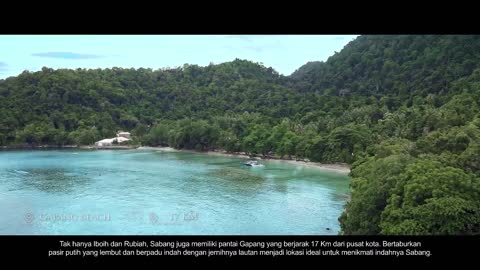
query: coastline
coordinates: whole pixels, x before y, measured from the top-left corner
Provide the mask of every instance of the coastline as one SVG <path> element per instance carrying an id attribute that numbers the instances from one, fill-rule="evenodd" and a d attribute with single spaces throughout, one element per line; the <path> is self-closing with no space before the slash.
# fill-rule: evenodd
<path id="1" fill-rule="evenodd" d="M 12 150 L 19 149 L 17 150 L 26 149 L 68 149 L 81 148 L 77 145 L 31 145 L 26 145 L 22 144 L 20 145 L 16 145 L 0 146 L 0 149 L 8 150 Z"/>
<path id="2" fill-rule="evenodd" d="M 273 159 L 273 161 L 284 162 L 291 164 L 305 166 L 311 168 L 319 169 L 321 170 L 330 171 L 347 175 L 350 173 L 350 166 L 349 166 L 345 164 L 329 164 L 314 162 L 310 162 L 291 160 L 277 160 Z"/>
<path id="3" fill-rule="evenodd" d="M 257 156 L 253 159 L 268 161 L 277 162 L 283 162 L 288 163 L 294 165 L 298 165 L 316 169 L 338 173 L 346 175 L 350 174 L 350 166 L 346 164 L 327 164 L 307 161 L 286 159 L 273 158 L 269 158 L 265 159 Z M 185 152 L 210 155 L 228 157 L 235 157 L 239 158 L 252 159 L 250 156 L 243 153 L 229 153 L 225 151 L 220 150 L 216 151 L 207 151 L 203 152 L 192 150 L 179 149 L 175 149 L 170 147 L 140 147 L 139 150 L 145 149 L 158 150 L 168 152 Z"/>
<path id="4" fill-rule="evenodd" d="M 123 149 L 127 150 L 132 149 L 137 149 L 138 147 L 139 146 L 124 145 L 120 145 L 106 146 L 98 147 L 90 145 L 10 145 L 8 146 L 0 146 L 0 150 L 31 150 L 54 149 L 75 149 L 98 150 L 113 150 L 117 149 L 121 150 Z"/>
<path id="5" fill-rule="evenodd" d="M 139 148 L 135 146 L 121 145 L 116 145 L 114 146 L 103 146 L 99 147 L 93 146 L 80 146 L 77 148 L 81 149 L 96 150 L 126 150 L 135 149 Z"/>
<path id="6" fill-rule="evenodd" d="M 199 151 L 183 149 L 175 149 L 171 147 L 160 147 L 143 146 L 139 147 L 125 146 L 118 146 L 102 147 L 98 148 L 93 146 L 66 145 L 62 146 L 40 145 L 33 146 L 19 145 L 13 146 L 0 146 L 0 150 L 41 149 L 77 149 L 100 150 L 104 149 L 107 150 L 111 150 L 115 149 L 122 150 L 156 150 L 164 152 L 185 152 L 218 156 L 243 158 L 247 159 L 251 159 L 253 158 L 244 153 L 229 153 L 223 150 L 211 151 L 207 151 L 203 152 Z M 272 158 L 264 158 L 257 156 L 252 159 L 276 162 L 283 162 L 295 165 L 305 166 L 306 167 L 348 175 L 350 172 L 350 167 L 346 164 L 328 164 L 299 160 Z"/>
<path id="7" fill-rule="evenodd" d="M 286 159 L 274 158 L 266 158 L 256 157 L 253 159 L 270 161 L 277 162 L 281 162 L 288 163 L 294 165 L 298 165 L 327 171 L 331 171 L 347 175 L 350 173 L 350 167 L 346 164 L 326 164 L 322 163 L 299 160 Z M 223 152 L 213 151 L 209 151 L 205 154 L 211 155 L 224 156 L 233 157 L 237 157 L 250 159 L 250 156 L 245 154 L 239 154 Z M 201 153 L 203 152 L 198 152 Z"/>

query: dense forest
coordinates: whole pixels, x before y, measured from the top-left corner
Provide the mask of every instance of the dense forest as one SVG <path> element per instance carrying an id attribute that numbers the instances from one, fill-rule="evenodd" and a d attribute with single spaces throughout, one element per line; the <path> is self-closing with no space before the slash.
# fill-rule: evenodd
<path id="1" fill-rule="evenodd" d="M 58 145 L 91 144 L 100 139 L 113 136 L 117 130 L 131 131 L 137 143 L 200 150 L 223 149 L 228 151 L 288 158 L 299 158 L 328 163 L 343 162 L 351 164 L 351 198 L 340 220 L 343 234 L 480 234 L 480 36 L 406 36 L 360 36 L 326 61 L 307 63 L 289 76 L 281 76 L 274 70 L 257 63 L 237 59 L 231 62 L 203 67 L 193 65 L 159 70 L 114 68 L 90 70 L 82 69 L 73 70 L 44 68 L 38 72 L 27 72 L 0 81 L 0 145 L 39 144 Z"/>

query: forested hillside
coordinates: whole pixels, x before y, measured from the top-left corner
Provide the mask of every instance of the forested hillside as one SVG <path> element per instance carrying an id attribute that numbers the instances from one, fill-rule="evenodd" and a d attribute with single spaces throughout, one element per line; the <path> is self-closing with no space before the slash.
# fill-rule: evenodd
<path id="1" fill-rule="evenodd" d="M 480 228 L 480 36 L 361 36 L 324 62 L 309 62 L 287 77 L 259 64 L 243 60 L 208 66 L 185 65 L 180 68 L 159 70 L 141 69 L 54 70 L 45 68 L 38 72 L 28 72 L 0 81 L 0 145 L 29 144 L 89 144 L 112 135 L 119 129 L 131 131 L 137 140 L 146 145 L 168 145 L 178 148 L 205 150 L 219 148 L 234 152 L 241 151 L 256 154 L 303 158 L 326 163 L 341 162 L 352 164 L 352 197 L 340 219 L 343 233 L 350 234 L 479 234 Z"/>
<path id="2" fill-rule="evenodd" d="M 344 119 L 345 125 L 366 125 L 371 133 L 369 137 L 372 143 L 367 146 L 365 157 L 355 159 L 352 169 L 352 198 L 340 220 L 343 232 L 349 234 L 480 234 L 480 116 L 479 112 L 480 92 L 480 38 L 476 36 L 362 36 L 349 44 L 325 63 L 313 62 L 305 65 L 292 74 L 293 83 L 291 87 L 301 92 L 340 96 L 349 100 L 350 107 L 336 119 Z"/>

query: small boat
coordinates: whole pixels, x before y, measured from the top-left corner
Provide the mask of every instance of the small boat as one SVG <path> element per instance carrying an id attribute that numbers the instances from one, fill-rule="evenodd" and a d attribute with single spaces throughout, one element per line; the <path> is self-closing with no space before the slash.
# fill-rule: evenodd
<path id="1" fill-rule="evenodd" d="M 253 166 L 251 167 L 256 166 L 264 166 L 261 164 L 259 164 L 257 160 L 250 160 L 244 163 L 244 165 L 248 166 Z"/>

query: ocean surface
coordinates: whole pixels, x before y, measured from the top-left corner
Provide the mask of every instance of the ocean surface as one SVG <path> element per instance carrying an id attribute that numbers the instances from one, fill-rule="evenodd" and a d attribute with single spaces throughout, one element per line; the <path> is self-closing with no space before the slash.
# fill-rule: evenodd
<path id="1" fill-rule="evenodd" d="M 338 219 L 342 212 L 348 196 L 349 177 L 341 174 L 277 161 L 261 161 L 262 167 L 250 167 L 242 165 L 245 159 L 186 152 L 151 150 L 30 150 L 0 151 L 0 234 L 55 235 L 325 235 L 338 234 L 340 229 Z"/>

